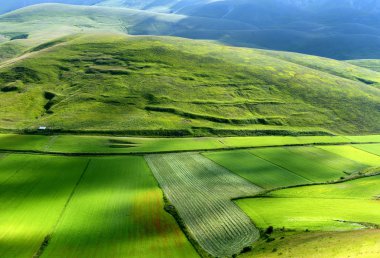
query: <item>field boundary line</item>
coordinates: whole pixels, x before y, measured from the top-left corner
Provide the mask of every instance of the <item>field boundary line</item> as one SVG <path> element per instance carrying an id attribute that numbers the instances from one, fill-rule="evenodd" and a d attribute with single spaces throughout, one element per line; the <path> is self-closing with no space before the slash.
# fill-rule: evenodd
<path id="1" fill-rule="evenodd" d="M 348 178 L 340 179 L 328 182 L 317 182 L 308 184 L 304 184 L 288 186 L 281 187 L 270 189 L 252 196 L 234 198 L 231 200 L 236 201 L 245 199 L 249 199 L 263 197 L 268 197 L 264 195 L 266 195 L 272 192 L 288 189 L 298 188 L 303 187 L 313 186 L 328 185 L 332 185 L 339 184 L 351 181 L 359 180 L 364 178 L 368 178 L 378 176 L 380 175 L 380 167 L 376 168 L 373 168 L 377 171 L 376 172 L 365 174 L 357 174 Z M 366 170 L 365 168 L 364 171 Z"/>
<path id="2" fill-rule="evenodd" d="M 374 155 L 380 157 L 380 155 L 369 151 L 364 149 L 359 148 L 355 146 L 354 147 L 355 149 L 366 152 L 366 153 Z M 380 146 L 380 143 L 379 144 Z"/>
<path id="3" fill-rule="evenodd" d="M 304 179 L 307 181 L 311 182 L 309 183 L 313 183 L 315 182 L 310 179 L 298 174 L 299 173 L 294 172 L 287 168 L 273 162 L 269 160 L 259 156 L 251 152 L 249 152 L 249 154 L 256 157 L 273 165 L 280 168 L 285 170 L 289 172 L 294 175 Z"/>
<path id="4" fill-rule="evenodd" d="M 73 188 L 64 205 L 61 212 L 58 217 L 57 220 L 53 226 L 51 231 L 44 239 L 36 253 L 33 256 L 33 258 L 40 258 L 48 246 L 53 235 L 62 218 L 77 189 L 83 179 L 85 174 L 87 171 L 91 161 L 91 159 L 89 159 L 86 165 L 76 183 Z"/>
<path id="5" fill-rule="evenodd" d="M 331 143 L 308 143 L 276 145 L 251 146 L 237 147 L 232 147 L 203 149 L 181 150 L 154 151 L 132 152 L 117 153 L 115 152 L 63 152 L 55 151 L 29 150 L 22 150 L 0 149 L 0 153 L 13 154 L 28 154 L 43 155 L 62 156 L 85 157 L 90 157 L 113 156 L 141 156 L 153 154 L 164 154 L 187 153 L 212 152 L 230 151 L 237 150 L 257 149 L 266 148 L 296 147 L 309 146 L 341 146 L 348 145 L 371 144 L 380 144 L 379 142 L 333 142 Z"/>

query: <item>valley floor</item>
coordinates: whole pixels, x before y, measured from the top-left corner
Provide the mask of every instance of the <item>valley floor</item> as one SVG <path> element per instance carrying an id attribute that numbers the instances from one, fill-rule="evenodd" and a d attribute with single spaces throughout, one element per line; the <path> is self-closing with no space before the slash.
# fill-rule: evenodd
<path id="1" fill-rule="evenodd" d="M 379 198 L 380 148 L 380 136 L 255 137 L 203 138 L 132 138 L 122 137 L 55 135 L 48 136 L 2 134 L 0 138 L 0 230 L 0 257 L 185 257 L 230 256 L 243 252 L 242 257 L 340 257 L 344 256 L 367 257 L 378 257 L 380 250 L 379 236 L 380 214 Z"/>

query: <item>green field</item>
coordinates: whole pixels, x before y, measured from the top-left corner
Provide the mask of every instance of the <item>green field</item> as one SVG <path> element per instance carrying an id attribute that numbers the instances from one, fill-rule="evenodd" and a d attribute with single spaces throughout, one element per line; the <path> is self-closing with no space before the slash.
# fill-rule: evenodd
<path id="1" fill-rule="evenodd" d="M 169 257 L 231 256 L 253 245 L 253 251 L 243 255 L 250 256 L 269 256 L 282 253 L 292 257 L 297 253 L 303 254 L 307 248 L 318 248 L 318 243 L 323 246 L 321 255 L 341 255 L 334 247 L 337 242 L 360 241 L 351 249 L 353 254 L 364 250 L 357 234 L 367 238 L 378 233 L 368 229 L 377 228 L 380 223 L 378 198 L 380 194 L 378 188 L 380 177 L 358 172 L 377 173 L 380 157 L 374 154 L 379 144 L 332 145 L 352 142 L 353 137 L 357 143 L 377 141 L 378 136 L 322 137 L 247 137 L 245 142 L 243 138 L 137 138 L 102 136 L 70 136 L 4 135 L 0 136 L 0 148 L 11 150 L 29 150 L 42 151 L 38 155 L 3 153 L 0 157 L 0 199 L 1 203 L 0 224 L 0 255 L 6 257 L 110 257 Z M 291 188 L 267 193 L 263 196 L 253 198 L 266 190 L 290 186 L 340 180 L 351 175 L 369 177 L 338 183 Z M 96 157 L 91 156 L 111 154 L 114 148 L 112 144 L 129 145 L 134 156 Z M 88 157 L 68 157 L 43 155 L 44 151 L 54 150 L 66 153 L 72 151 Z M 196 149 L 214 150 L 201 153 L 195 152 L 152 154 L 142 157 L 137 154 Z M 276 240 L 267 241 L 264 232 L 270 225 L 276 229 L 270 237 Z M 379 251 L 367 239 L 369 256 Z M 241 150 L 222 150 L 248 146 L 255 148 Z M 317 146 L 301 146 L 320 142 Z M 297 145 L 285 147 L 280 144 Z"/>
<path id="2" fill-rule="evenodd" d="M 1 202 L 0 225 L 0 253 L 2 257 L 32 257 L 35 253 L 42 257 L 189 257 L 198 256 L 172 217 L 164 211 L 164 205 L 161 190 L 157 187 L 157 183 L 142 157 L 89 158 L 67 158 L 44 156 L 10 155 L 0 161 L 0 198 Z M 46 249 L 40 247 L 46 237 L 50 237 Z"/>
<path id="3" fill-rule="evenodd" d="M 379 243 L 380 235 L 380 230 L 358 230 L 346 232 L 320 232 L 298 233 L 291 232 L 289 233 L 275 233 L 271 236 L 276 240 L 269 242 L 264 239 L 255 245 L 254 250 L 251 252 L 243 255 L 240 257 L 258 257 L 262 258 L 281 257 L 304 258 L 302 257 L 324 258 L 329 257 L 333 258 L 352 257 L 379 258 L 380 252 L 380 247 Z"/>
<path id="4" fill-rule="evenodd" d="M 249 151 L 253 154 L 265 160 L 290 171 L 296 174 L 301 177 L 313 182 L 322 182 L 335 180 L 346 175 L 342 170 L 327 166 L 317 159 L 308 155 L 308 150 L 301 149 L 301 151 L 296 152 L 291 149 L 293 148 L 283 148 L 268 148 L 256 149 Z"/>
<path id="5" fill-rule="evenodd" d="M 237 201 L 237 203 L 251 218 L 255 222 L 257 226 L 264 229 L 271 226 L 278 230 L 282 228 L 293 230 L 302 231 L 308 230 L 315 231 L 333 231 L 350 230 L 377 227 L 380 223 L 380 208 L 379 201 L 374 199 L 380 193 L 379 189 L 380 177 L 378 176 L 330 185 L 312 186 L 282 190 L 273 192 L 268 194 L 262 198 L 247 199 Z"/>
<path id="6" fill-rule="evenodd" d="M 380 156 L 380 144 L 374 144 L 368 145 L 370 144 L 365 144 L 361 145 L 355 145 L 355 148 L 357 148 L 373 154 Z"/>
<path id="7" fill-rule="evenodd" d="M 358 149 L 352 146 L 320 146 L 317 148 L 320 148 L 339 155 L 346 158 L 350 159 L 354 161 L 362 163 L 368 166 L 376 167 L 380 167 L 380 156 Z"/>
<path id="8" fill-rule="evenodd" d="M 352 160 L 324 150 L 314 147 L 288 147 L 286 148 L 279 147 L 275 148 L 261 148 L 253 150 L 217 152 L 205 152 L 203 155 L 255 184 L 264 188 L 269 189 L 298 185 L 311 184 L 317 182 L 323 182 L 340 179 L 342 177 L 360 172 L 371 166 L 356 162 Z"/>
<path id="9" fill-rule="evenodd" d="M 292 145 L 299 145 L 348 144 L 352 142 L 359 143 L 367 143 L 376 142 L 380 143 L 380 137 L 376 135 L 372 136 L 303 136 L 296 137 L 288 136 L 237 137 L 211 137 L 189 138 L 152 138 L 128 137 L 69 135 L 54 135 L 50 136 L 38 135 L 0 134 L 0 150 L 5 151 L 33 151 L 45 153 L 49 152 L 67 154 L 96 153 L 102 153 L 106 154 L 115 153 L 152 153 L 163 152 L 196 151 L 232 149 L 242 148 Z"/>
<path id="10" fill-rule="evenodd" d="M 201 248 L 214 257 L 229 257 L 241 251 L 259 238 L 259 232 L 251 221 L 230 199 L 234 198 L 248 196 L 259 193 L 262 189 L 237 176 L 198 154 L 184 153 L 186 154 L 175 154 L 155 155 L 145 156 L 152 170 L 170 203 L 175 207 L 190 237 L 196 241 Z"/>
<path id="11" fill-rule="evenodd" d="M 16 155 L 10 155 L 1 160 L 0 165 L 0 233 L 0 253 L 2 257 L 32 257 L 36 253 L 44 239 L 51 231 L 54 227 L 67 201 L 68 197 L 72 191 L 86 166 L 88 159 L 68 159 L 57 157 L 47 157 Z"/>
<path id="12" fill-rule="evenodd" d="M 313 182 L 290 171 L 265 160 L 253 155 L 248 151 L 227 151 L 229 152 L 205 153 L 203 155 L 209 158 L 233 172 L 259 186 L 266 189 L 270 189 L 285 186 L 308 184 Z"/>

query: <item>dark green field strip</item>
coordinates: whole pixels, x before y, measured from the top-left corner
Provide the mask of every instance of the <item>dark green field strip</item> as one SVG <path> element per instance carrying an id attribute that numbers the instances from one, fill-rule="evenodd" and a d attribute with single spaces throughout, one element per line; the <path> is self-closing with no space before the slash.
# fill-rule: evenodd
<path id="1" fill-rule="evenodd" d="M 322 182 L 336 180 L 345 175 L 342 170 L 334 169 L 321 162 L 317 159 L 312 159 L 309 155 L 305 155 L 300 152 L 296 153 L 290 150 L 290 148 L 262 148 L 249 151 L 259 157 L 265 160 L 283 168 L 293 172 L 302 177 L 314 182 Z"/>
<path id="2" fill-rule="evenodd" d="M 242 177 L 263 188 L 270 189 L 294 185 L 301 185 L 311 183 L 313 182 L 288 170 L 274 164 L 251 154 L 249 151 L 227 151 L 225 152 L 215 152 L 203 153 L 203 155 Z"/>
<path id="3" fill-rule="evenodd" d="M 79 178 L 86 164 L 87 159 L 55 157 L 47 156 L 10 155 L 4 160 L 0 161 L 0 173 L 6 180 L 2 181 L 0 188 L 0 257 L 31 257 L 38 251 L 40 246 L 44 239 L 50 232 L 56 223 L 66 202 L 69 195 Z"/>
<path id="4" fill-rule="evenodd" d="M 362 145 L 355 145 L 355 148 L 357 148 L 364 151 L 380 156 L 380 144 L 374 144 L 372 145 L 364 144 Z M 380 164 L 379 165 L 380 167 Z"/>
<path id="5" fill-rule="evenodd" d="M 23 155 L 24 159 L 20 159 L 20 155 L 6 155 L 4 154 L 0 159 L 0 186 L 8 181 L 19 172 L 26 168 L 26 167 L 32 165 L 32 163 L 28 161 L 32 160 L 30 155 Z"/>
<path id="6" fill-rule="evenodd" d="M 373 144 L 380 143 L 380 137 L 376 136 L 357 136 L 353 137 L 333 136 L 302 136 L 298 137 L 290 136 L 272 136 L 250 137 L 220 137 L 184 138 L 146 138 L 124 137 L 90 136 L 68 135 L 56 135 L 50 136 L 34 135 L 0 134 L 0 152 L 5 153 L 14 153 L 45 154 L 75 156 L 97 156 L 135 154 L 146 154 L 197 151 L 208 151 L 242 149 L 262 147 L 293 146 L 316 145 L 331 145 L 360 144 L 369 143 Z"/>
<path id="7" fill-rule="evenodd" d="M 82 179 L 55 230 L 51 234 L 51 238 L 41 257 L 137 257 L 197 257 L 197 254 L 178 226 L 174 218 L 165 212 L 162 193 L 158 186 L 145 161 L 142 157 L 110 157 L 106 158 L 92 158 L 87 170 Z"/>

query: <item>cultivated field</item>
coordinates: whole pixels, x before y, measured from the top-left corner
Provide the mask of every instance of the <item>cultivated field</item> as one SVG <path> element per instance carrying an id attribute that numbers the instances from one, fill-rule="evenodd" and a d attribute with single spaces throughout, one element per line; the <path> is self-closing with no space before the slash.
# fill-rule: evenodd
<path id="1" fill-rule="evenodd" d="M 244 251 L 245 256 L 268 257 L 281 254 L 292 258 L 305 253 L 308 248 L 322 248 L 321 257 L 341 257 L 348 254 L 334 248 L 339 243 L 355 242 L 349 254 L 364 254 L 369 257 L 375 257 L 380 251 L 369 237 L 380 235 L 377 229 L 380 224 L 379 195 L 380 176 L 370 176 L 379 171 L 380 163 L 378 136 L 316 137 L 290 137 L 186 138 L 138 138 L 124 137 L 56 135 L 46 136 L 1 134 L 0 139 L 0 257 L 7 257 L 151 257 L 197 257 L 202 256 L 227 257 Z M 187 150 L 206 150 L 201 154 L 197 152 L 172 153 Z M 274 227 L 274 233 L 264 233 L 270 225 Z M 262 196 L 265 191 L 285 187 L 285 189 L 269 192 Z M 287 186 L 308 185 L 303 187 L 287 188 Z M 83 155 L 79 157 L 66 157 L 62 155 Z M 56 157 L 45 154 L 56 151 Z M 29 154 L 13 154 L 18 151 Z M 364 177 L 352 181 L 353 177 Z"/>
<path id="2" fill-rule="evenodd" d="M 145 156 L 152 170 L 170 203 L 175 207 L 185 227 L 189 234 L 205 251 L 214 256 L 219 257 L 231 256 L 238 253 L 255 241 L 259 238 L 259 232 L 251 221 L 231 200 L 232 198 L 241 197 L 257 194 L 262 190 L 260 188 L 229 172 L 229 171 L 198 154 L 184 153 L 186 154 L 155 155 Z"/>
<path id="3" fill-rule="evenodd" d="M 270 189 L 285 186 L 305 184 L 309 184 L 313 182 L 290 171 L 272 163 L 253 155 L 253 154 L 248 151 L 228 151 L 226 152 L 222 152 L 204 153 L 203 155 L 209 158 L 233 172 L 259 186 L 266 189 Z"/>
<path id="4" fill-rule="evenodd" d="M 364 144 L 362 145 L 356 145 L 355 147 L 357 148 L 373 154 L 380 156 L 380 144 Z"/>
<path id="5" fill-rule="evenodd" d="M 70 159 L 58 157 L 18 155 L 10 155 L 0 160 L 0 257 L 32 257 L 38 250 L 45 237 L 51 233 L 51 231 L 55 226 L 65 206 L 70 195 L 86 166 L 88 160 L 75 158 Z"/>
<path id="6" fill-rule="evenodd" d="M 309 156 L 307 150 L 300 149 L 296 152 L 291 149 L 293 148 L 283 148 L 266 148 L 251 150 L 250 152 L 255 155 L 267 161 L 277 165 L 294 173 L 301 177 L 313 182 L 322 182 L 337 179 L 346 175 L 340 170 L 327 166 L 319 161 L 319 160 Z"/>
<path id="7" fill-rule="evenodd" d="M 143 157 L 87 158 L 66 158 L 46 156 L 10 155 L 0 161 L 0 203 L 1 207 L 0 218 L 0 257 L 7 257 L 76 257 L 197 257 L 197 254 L 176 223 L 174 218 L 164 211 L 162 194 Z"/>
<path id="8" fill-rule="evenodd" d="M 301 231 L 309 230 L 314 231 L 333 231 L 350 230 L 368 228 L 376 228 L 380 223 L 380 206 L 379 201 L 374 198 L 380 194 L 379 183 L 380 185 L 380 176 L 376 176 L 337 184 L 327 185 L 312 186 L 288 189 L 272 192 L 261 198 L 246 199 L 237 201 L 237 203 L 252 219 L 261 228 L 266 228 L 272 226 L 278 230 L 282 228 Z"/>
<path id="9" fill-rule="evenodd" d="M 263 147 L 270 146 L 280 146 L 293 145 L 298 146 L 332 144 L 330 145 L 357 143 L 380 143 L 380 135 L 368 136 L 300 136 L 296 137 L 292 136 L 230 137 L 210 137 L 188 138 L 152 138 L 130 137 L 97 136 L 87 135 L 33 135 L 11 134 L 0 134 L 0 151 L 29 151 L 47 153 L 77 154 L 86 153 L 101 153 L 108 154 L 112 153 L 127 154 L 137 154 L 167 152 L 190 151 L 216 150 Z"/>
<path id="10" fill-rule="evenodd" d="M 366 166 L 379 167 L 380 165 L 380 156 L 371 153 L 354 147 L 355 146 L 319 146 L 318 148 L 334 153 L 341 156 L 363 164 L 368 165 Z M 379 150 L 376 148 L 375 146 L 375 150 Z"/>

